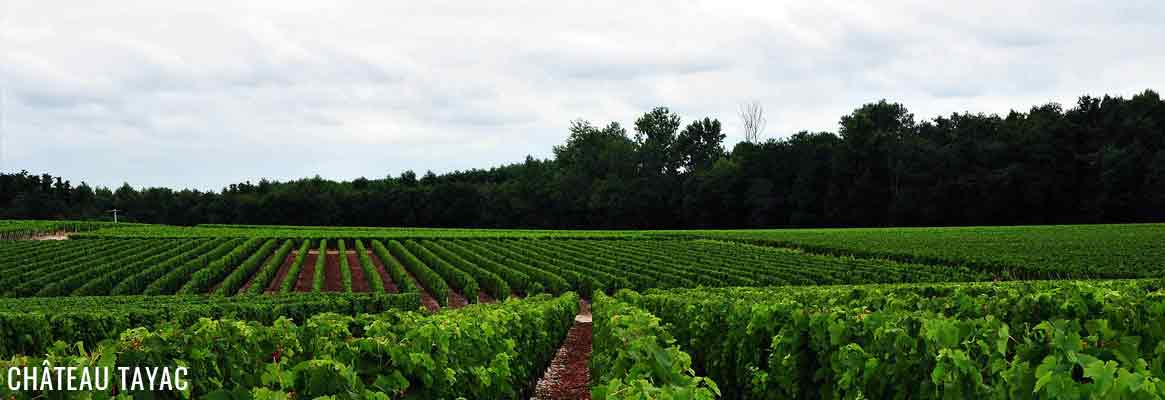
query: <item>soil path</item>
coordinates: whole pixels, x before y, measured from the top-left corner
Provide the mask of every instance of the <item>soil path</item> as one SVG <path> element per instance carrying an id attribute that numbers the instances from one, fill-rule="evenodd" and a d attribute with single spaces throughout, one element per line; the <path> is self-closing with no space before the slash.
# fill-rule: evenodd
<path id="1" fill-rule="evenodd" d="M 349 250 L 347 253 L 348 263 L 352 278 L 352 288 L 353 292 L 367 292 L 371 291 L 370 286 L 366 278 L 359 258 L 355 250 Z"/>
<path id="2" fill-rule="evenodd" d="M 295 287 L 295 292 L 311 292 L 313 288 L 313 284 L 316 261 L 319 258 L 318 251 L 309 251 L 308 255 L 305 257 L 304 264 L 297 279 Z"/>
<path id="3" fill-rule="evenodd" d="M 291 266 L 294 262 L 299 253 L 298 250 L 292 250 L 287 256 L 283 263 L 278 270 L 273 279 L 268 285 L 265 291 L 268 294 L 278 293 L 284 280 L 285 280 Z"/>
<path id="4" fill-rule="evenodd" d="M 463 295 L 459 293 L 451 287 L 450 289 L 449 308 L 455 309 L 464 307 L 469 304 L 467 299 Z"/>
<path id="5" fill-rule="evenodd" d="M 70 232 L 61 231 L 63 232 L 58 232 L 49 234 L 34 236 L 30 238 L 30 240 L 43 241 L 68 240 Z"/>
<path id="6" fill-rule="evenodd" d="M 334 292 L 340 292 L 344 291 L 343 283 L 341 275 L 339 260 L 339 254 L 338 250 L 329 250 L 326 252 L 325 267 L 325 291 Z"/>
<path id="7" fill-rule="evenodd" d="M 422 299 L 422 303 L 428 311 L 433 312 L 439 311 L 440 305 L 438 301 L 428 291 L 424 286 L 423 287 L 411 271 L 406 270 L 406 272 L 416 287 L 420 292 Z"/>
<path id="8" fill-rule="evenodd" d="M 385 291 L 389 293 L 399 293 L 399 289 L 395 282 L 394 283 L 390 276 L 387 272 L 387 270 L 381 259 L 369 250 L 370 257 L 378 273 L 381 277 L 383 284 L 384 282 Z"/>
<path id="9" fill-rule="evenodd" d="M 590 394 L 588 386 L 589 378 L 588 364 L 591 352 L 592 319 L 588 303 L 584 300 L 580 300 L 580 312 L 561 347 L 542 377 L 538 382 L 532 399 L 539 400 L 563 400 L 590 399 Z"/>
<path id="10" fill-rule="evenodd" d="M 239 295 L 245 293 L 253 285 L 254 281 L 263 267 L 269 263 L 275 256 L 274 252 L 262 261 L 256 269 L 251 274 L 244 283 L 234 295 Z M 287 260 L 285 259 L 283 263 L 286 264 Z"/>
<path id="11" fill-rule="evenodd" d="M 483 291 L 479 290 L 478 295 L 478 302 L 484 304 L 486 304 L 497 303 L 497 301 L 491 298 L 488 294 Z"/>

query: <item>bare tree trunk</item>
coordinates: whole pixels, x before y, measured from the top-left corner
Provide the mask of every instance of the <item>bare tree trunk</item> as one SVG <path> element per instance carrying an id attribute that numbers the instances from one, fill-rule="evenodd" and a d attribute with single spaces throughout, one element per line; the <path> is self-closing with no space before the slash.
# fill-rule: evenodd
<path id="1" fill-rule="evenodd" d="M 767 121 L 764 114 L 764 110 L 760 103 L 755 101 L 751 103 L 742 105 L 741 104 L 739 114 L 741 118 L 746 142 L 755 143 L 759 142 L 760 136 L 765 128 Z"/>

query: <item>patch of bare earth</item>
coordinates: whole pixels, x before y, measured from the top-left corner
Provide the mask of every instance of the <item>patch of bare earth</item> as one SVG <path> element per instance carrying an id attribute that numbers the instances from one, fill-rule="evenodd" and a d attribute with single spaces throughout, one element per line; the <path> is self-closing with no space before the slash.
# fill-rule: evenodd
<path id="1" fill-rule="evenodd" d="M 271 294 L 276 293 L 280 290 L 282 283 L 286 278 L 293 263 L 298 255 L 299 251 L 298 250 L 294 250 L 289 253 L 277 272 L 272 281 L 268 285 L 264 293 Z"/>
<path id="2" fill-rule="evenodd" d="M 588 303 L 584 300 L 580 300 L 580 312 L 562 345 L 541 379 L 537 383 L 532 399 L 541 400 L 563 400 L 590 399 L 588 362 L 591 352 L 592 319 Z"/>
<path id="3" fill-rule="evenodd" d="M 428 291 L 424 286 L 423 287 L 411 271 L 406 270 L 406 272 L 416 288 L 420 291 L 422 303 L 427 310 L 431 312 L 437 312 L 440 308 L 440 304 Z"/>
<path id="4" fill-rule="evenodd" d="M 30 238 L 30 240 L 45 241 L 68 240 L 70 232 L 66 232 L 62 231 L 49 234 L 34 236 Z"/>
<path id="5" fill-rule="evenodd" d="M 369 250 L 370 257 L 377 272 L 381 277 L 383 284 L 384 282 L 385 291 L 389 293 L 399 293 L 399 289 L 395 282 L 391 278 L 391 277 L 387 272 L 386 268 L 381 259 L 370 251 Z"/>
<path id="6" fill-rule="evenodd" d="M 350 249 L 347 253 L 348 263 L 352 278 L 352 288 L 353 292 L 368 292 L 371 290 L 356 252 Z"/>
<path id="7" fill-rule="evenodd" d="M 303 266 L 298 277 L 295 287 L 295 292 L 311 292 L 313 288 L 314 274 L 316 262 L 319 256 L 319 252 L 312 249 L 305 258 Z"/>
<path id="8" fill-rule="evenodd" d="M 258 277 L 258 274 L 263 265 L 267 265 L 267 263 L 271 262 L 271 259 L 275 257 L 275 254 L 271 254 L 261 263 L 259 269 L 256 269 L 247 280 L 239 289 L 236 293 L 236 295 L 240 295 L 246 293 L 249 288 L 254 284 L 254 280 Z M 286 263 L 286 260 L 283 262 Z"/>
<path id="9" fill-rule="evenodd" d="M 491 298 L 488 294 L 483 291 L 479 290 L 478 295 L 478 302 L 484 304 L 497 303 L 497 301 Z"/>
<path id="10" fill-rule="evenodd" d="M 338 250 L 328 250 L 325 255 L 325 275 L 324 290 L 331 292 L 339 292 L 344 290 L 339 261 L 339 254 Z"/>
<path id="11" fill-rule="evenodd" d="M 449 303 L 449 307 L 455 309 L 464 307 L 469 304 L 467 299 L 461 294 L 450 288 Z"/>

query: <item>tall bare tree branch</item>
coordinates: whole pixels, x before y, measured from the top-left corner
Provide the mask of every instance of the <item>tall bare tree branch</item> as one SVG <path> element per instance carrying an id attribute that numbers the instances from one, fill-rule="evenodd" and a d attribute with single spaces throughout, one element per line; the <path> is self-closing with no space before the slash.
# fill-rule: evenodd
<path id="1" fill-rule="evenodd" d="M 754 101 L 740 106 L 739 114 L 741 119 L 745 137 L 745 141 L 752 143 L 759 142 L 761 134 L 763 134 L 767 121 L 762 107 L 759 102 Z"/>

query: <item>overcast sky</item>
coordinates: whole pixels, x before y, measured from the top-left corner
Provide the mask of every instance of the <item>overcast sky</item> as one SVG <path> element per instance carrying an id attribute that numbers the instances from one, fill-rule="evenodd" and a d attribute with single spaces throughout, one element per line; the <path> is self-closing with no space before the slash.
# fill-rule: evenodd
<path id="1" fill-rule="evenodd" d="M 3 169 L 59 174 L 76 183 L 218 189 L 227 184 L 266 177 L 283 180 L 317 175 L 335 179 L 397 175 L 405 169 L 441 172 L 522 161 L 525 156 L 550 157 L 552 146 L 564 142 L 571 119 L 630 124 L 638 114 L 666 104 L 688 120 L 709 116 L 723 120 L 729 143 L 740 141 L 737 105 L 755 99 L 769 114 L 767 137 L 782 137 L 801 130 L 836 130 L 839 117 L 862 104 L 884 98 L 905 104 L 920 120 L 961 111 L 1001 113 L 1055 100 L 1070 107 L 1081 94 L 1129 96 L 1148 88 L 1165 90 L 1165 1 L 1053 1 L 903 2 L 764 1 L 732 4 L 724 1 L 596 1 L 562 2 L 401 1 L 236 2 L 196 1 L 93 2 L 0 0 L 0 87 L 3 94 Z"/>

